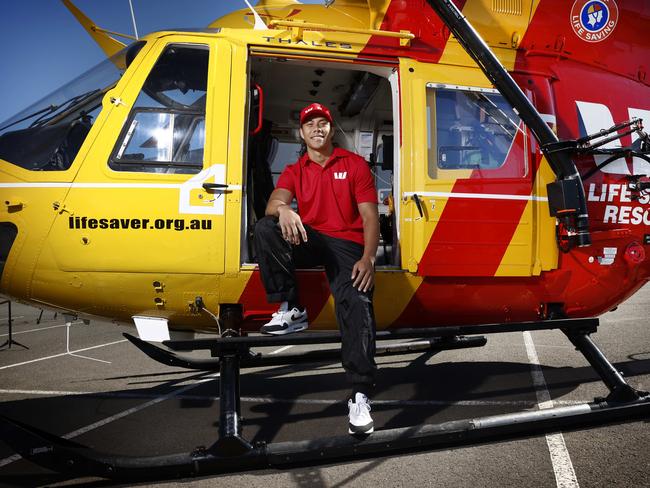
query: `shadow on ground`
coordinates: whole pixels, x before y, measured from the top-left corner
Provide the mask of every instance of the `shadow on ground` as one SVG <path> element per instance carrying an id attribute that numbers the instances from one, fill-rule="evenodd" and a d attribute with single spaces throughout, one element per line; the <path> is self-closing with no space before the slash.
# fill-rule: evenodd
<path id="1" fill-rule="evenodd" d="M 120 418 L 81 435 L 73 440 L 102 451 L 138 456 L 152 456 L 192 450 L 200 445 L 209 446 L 216 440 L 219 414 L 218 379 L 209 379 L 206 374 L 193 372 L 182 374 L 153 388 L 143 388 L 83 395 L 24 399 L 0 403 L 0 414 L 35 426 L 56 435 L 63 435 L 113 416 Z M 430 353 L 404 361 L 383 361 L 374 398 L 373 415 L 377 429 L 405 427 L 518 411 L 535 406 L 536 398 L 530 375 L 530 365 L 526 363 L 498 362 L 481 362 L 429 363 Z M 244 436 L 252 442 L 281 442 L 342 435 L 347 429 L 347 387 L 344 374 L 337 365 L 320 364 L 278 367 L 242 374 L 241 387 Z M 22 460 L 3 467 L 0 482 L 15 486 L 43 486 L 75 479 L 71 476 L 53 473 Z M 561 398 L 582 384 L 600 380 L 590 367 L 572 368 L 542 367 L 552 398 Z M 650 359 L 625 361 L 614 366 L 628 377 L 650 373 Z M 178 395 L 138 410 L 142 404 L 176 392 L 191 380 L 207 380 Z M 297 485 L 306 482 L 313 487 L 322 486 L 312 470 L 295 470 Z M 127 486 L 108 481 L 93 481 L 92 486 Z M 137 382 L 146 379 L 146 373 L 122 377 Z M 12 455 L 12 450 L 0 447 L 0 459 Z M 133 408 L 137 411 L 119 416 Z"/>

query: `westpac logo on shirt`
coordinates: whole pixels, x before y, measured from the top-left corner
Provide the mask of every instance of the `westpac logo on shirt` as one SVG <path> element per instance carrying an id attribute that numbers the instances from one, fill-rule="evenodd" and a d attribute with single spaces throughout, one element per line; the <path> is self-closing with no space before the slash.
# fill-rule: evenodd
<path id="1" fill-rule="evenodd" d="M 346 179 L 347 175 L 347 172 L 334 172 L 334 178 L 340 180 Z"/>

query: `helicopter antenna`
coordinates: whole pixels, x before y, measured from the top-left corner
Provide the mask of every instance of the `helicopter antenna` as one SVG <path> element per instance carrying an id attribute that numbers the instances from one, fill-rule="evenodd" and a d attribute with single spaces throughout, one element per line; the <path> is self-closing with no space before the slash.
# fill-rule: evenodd
<path id="1" fill-rule="evenodd" d="M 132 3 L 132 0 L 129 0 L 130 11 L 133 25 L 135 35 L 136 39 L 139 39 L 136 22 L 135 18 L 134 11 Z"/>
<path id="2" fill-rule="evenodd" d="M 252 12 L 255 20 L 254 29 L 255 30 L 266 30 L 269 28 L 268 27 L 264 22 L 260 16 L 252 6 L 248 0 L 244 0 L 248 7 Z"/>

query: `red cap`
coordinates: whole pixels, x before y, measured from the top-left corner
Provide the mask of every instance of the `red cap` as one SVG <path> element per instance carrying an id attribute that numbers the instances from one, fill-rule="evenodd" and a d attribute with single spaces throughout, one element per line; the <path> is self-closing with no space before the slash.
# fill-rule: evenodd
<path id="1" fill-rule="evenodd" d="M 315 116 L 321 116 L 327 119 L 331 124 L 333 121 L 330 111 L 324 106 L 318 103 L 312 103 L 312 104 L 302 109 L 300 113 L 300 124 L 302 126 L 306 119 L 311 118 Z"/>

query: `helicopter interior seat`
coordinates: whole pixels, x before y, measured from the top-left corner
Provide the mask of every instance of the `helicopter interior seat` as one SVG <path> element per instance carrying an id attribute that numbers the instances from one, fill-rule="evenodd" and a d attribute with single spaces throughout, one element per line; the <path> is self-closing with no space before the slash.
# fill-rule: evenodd
<path id="1" fill-rule="evenodd" d="M 89 116 L 83 115 L 71 123 L 64 139 L 55 152 L 50 163 L 54 165 L 58 169 L 64 170 L 69 168 L 78 153 L 90 130 L 92 124 Z"/>
<path id="2" fill-rule="evenodd" d="M 437 124 L 436 139 L 435 143 L 438 151 L 437 159 L 439 168 L 447 169 L 460 167 L 459 148 L 463 146 L 462 136 L 457 124 L 458 121 L 454 118 L 450 118 L 447 120 L 442 120 L 438 119 Z"/>
<path id="3" fill-rule="evenodd" d="M 491 160 L 495 163 L 492 167 L 498 167 L 504 162 L 513 142 L 512 138 L 497 125 L 499 124 L 485 124 L 485 131 L 488 144 L 486 148 Z"/>

